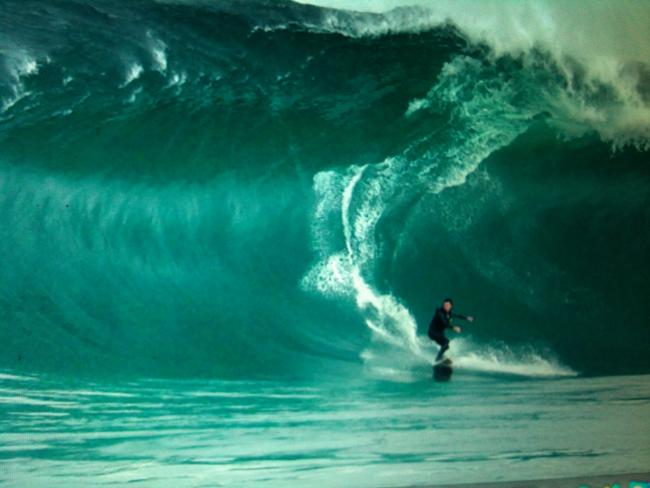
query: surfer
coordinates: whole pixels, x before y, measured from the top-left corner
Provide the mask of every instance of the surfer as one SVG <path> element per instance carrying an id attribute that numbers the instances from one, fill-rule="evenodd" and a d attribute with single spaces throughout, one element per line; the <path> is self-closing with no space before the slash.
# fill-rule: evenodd
<path id="1" fill-rule="evenodd" d="M 444 354 L 449 347 L 449 340 L 444 333 L 446 329 L 451 328 L 457 333 L 461 333 L 461 328 L 451 324 L 451 318 L 457 318 L 467 320 L 472 323 L 474 319 L 472 316 L 467 316 L 452 312 L 453 302 L 451 298 L 445 298 L 441 307 L 437 308 L 434 316 L 430 323 L 427 335 L 441 347 L 436 358 L 436 362 L 442 360 Z"/>

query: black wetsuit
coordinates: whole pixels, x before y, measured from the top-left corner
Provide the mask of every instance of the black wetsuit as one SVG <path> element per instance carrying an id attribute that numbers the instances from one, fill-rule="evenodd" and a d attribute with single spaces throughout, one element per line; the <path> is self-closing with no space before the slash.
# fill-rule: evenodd
<path id="1" fill-rule="evenodd" d="M 443 357 L 444 353 L 449 347 L 449 339 L 444 334 L 445 330 L 453 327 L 450 321 L 453 318 L 458 318 L 467 320 L 467 317 L 463 315 L 451 312 L 447 313 L 442 307 L 436 309 L 435 314 L 430 323 L 428 331 L 428 336 L 434 341 L 441 346 L 440 350 L 436 358 L 437 361 Z"/>

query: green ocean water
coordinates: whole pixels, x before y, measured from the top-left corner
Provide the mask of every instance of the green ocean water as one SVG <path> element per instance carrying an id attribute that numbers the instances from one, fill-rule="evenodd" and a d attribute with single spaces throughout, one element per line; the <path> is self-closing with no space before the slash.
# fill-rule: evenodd
<path id="1" fill-rule="evenodd" d="M 343 389 L 338 382 L 296 382 L 188 380 L 145 380 L 111 383 L 4 374 L 0 380 L 0 457 L 2 486 L 121 486 L 136 483 L 146 486 L 407 486 L 583 476 L 647 471 L 650 393 L 647 375 L 549 380 L 499 380 L 465 376 L 449 383 L 433 383 L 422 370 L 423 379 L 415 382 L 348 381 Z"/>
<path id="2" fill-rule="evenodd" d="M 0 3 L 0 398 L 5 484 L 82 485 L 92 477 L 115 485 L 140 479 L 155 485 L 172 476 L 182 485 L 282 484 L 391 486 L 408 483 L 511 479 L 549 475 L 573 475 L 647 468 L 647 388 L 650 303 L 650 123 L 650 11 L 644 2 L 479 2 L 367 2 L 211 1 L 5 0 Z M 436 348 L 425 334 L 432 313 L 445 295 L 455 298 L 457 311 L 477 317 L 452 339 L 453 381 L 445 385 L 429 382 Z M 549 441 L 574 422 L 583 422 L 580 436 Z M 510 441 L 493 446 L 494 419 Z M 601 423 L 621 415 L 638 423 Z M 512 408 L 512 423 L 498 416 Z"/>

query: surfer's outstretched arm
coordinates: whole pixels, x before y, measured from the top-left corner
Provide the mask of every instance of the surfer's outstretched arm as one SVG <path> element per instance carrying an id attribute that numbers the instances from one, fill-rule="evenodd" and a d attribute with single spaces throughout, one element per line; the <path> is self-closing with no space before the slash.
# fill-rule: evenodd
<path id="1" fill-rule="evenodd" d="M 474 317 L 472 316 L 466 316 L 461 314 L 455 313 L 452 312 L 450 315 L 451 317 L 466 320 L 470 322 L 472 322 L 474 321 Z"/>

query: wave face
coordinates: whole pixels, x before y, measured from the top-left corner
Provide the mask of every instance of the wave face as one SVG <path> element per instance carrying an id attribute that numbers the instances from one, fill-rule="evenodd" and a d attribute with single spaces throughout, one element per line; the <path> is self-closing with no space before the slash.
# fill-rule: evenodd
<path id="1" fill-rule="evenodd" d="M 646 27 L 634 23 L 648 13 L 647 5 L 633 2 L 629 14 L 607 16 L 598 9 L 567 27 L 561 3 L 537 3 L 533 13 L 546 21 L 527 31 L 525 3 L 490 3 L 477 22 L 445 2 L 434 13 L 423 4 L 372 13 L 285 2 L 144 2 L 7 0 L 0 15 L 0 364 L 13 370 L 153 376 L 284 377 L 367 373 L 401 380 L 421 373 L 436 354 L 425 333 L 432 312 L 444 296 L 454 296 L 458 310 L 478 316 L 451 345 L 459 370 L 532 376 L 650 372 L 649 344 L 650 182 L 650 73 Z M 597 22 L 612 44 L 585 42 Z M 511 19 L 502 27 L 495 19 Z"/>

